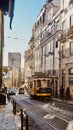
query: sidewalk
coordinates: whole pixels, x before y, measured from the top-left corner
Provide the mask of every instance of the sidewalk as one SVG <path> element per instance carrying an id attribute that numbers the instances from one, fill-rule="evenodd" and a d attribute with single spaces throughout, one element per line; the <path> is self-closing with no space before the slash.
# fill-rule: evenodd
<path id="1" fill-rule="evenodd" d="M 20 128 L 20 119 L 19 115 L 14 115 L 12 111 L 12 104 L 8 102 L 7 101 L 7 105 L 0 105 L 0 130 L 19 130 Z"/>
<path id="2" fill-rule="evenodd" d="M 64 103 L 73 105 L 73 100 L 67 100 L 69 101 L 63 100 L 62 100 L 59 98 L 53 98 L 54 101 L 63 102 Z"/>

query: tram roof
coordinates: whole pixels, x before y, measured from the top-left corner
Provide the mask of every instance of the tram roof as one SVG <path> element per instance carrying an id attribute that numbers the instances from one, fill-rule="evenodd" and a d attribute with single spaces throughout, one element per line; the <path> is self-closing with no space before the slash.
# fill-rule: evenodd
<path id="1" fill-rule="evenodd" d="M 31 78 L 30 76 L 29 81 L 34 80 L 44 80 L 49 79 L 49 75 L 48 74 L 37 72 L 39 73 L 35 73 Z"/>

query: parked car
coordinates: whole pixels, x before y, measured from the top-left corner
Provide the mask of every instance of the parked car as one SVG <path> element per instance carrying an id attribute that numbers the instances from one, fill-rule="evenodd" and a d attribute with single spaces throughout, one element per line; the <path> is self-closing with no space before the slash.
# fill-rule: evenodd
<path id="1" fill-rule="evenodd" d="M 16 93 L 14 88 L 10 88 L 12 89 L 9 89 L 8 94 L 9 95 L 15 95 Z"/>

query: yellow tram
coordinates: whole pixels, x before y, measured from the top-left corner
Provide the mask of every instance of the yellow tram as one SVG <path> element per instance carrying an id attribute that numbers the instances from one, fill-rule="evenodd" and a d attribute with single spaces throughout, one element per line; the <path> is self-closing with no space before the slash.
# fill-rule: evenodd
<path id="1" fill-rule="evenodd" d="M 52 96 L 52 91 L 50 83 L 49 76 L 48 75 L 40 74 L 36 74 L 31 78 L 29 80 L 29 93 L 31 97 L 36 98 L 36 97 L 41 98 L 39 97 L 45 98 L 46 97 L 51 98 Z"/>

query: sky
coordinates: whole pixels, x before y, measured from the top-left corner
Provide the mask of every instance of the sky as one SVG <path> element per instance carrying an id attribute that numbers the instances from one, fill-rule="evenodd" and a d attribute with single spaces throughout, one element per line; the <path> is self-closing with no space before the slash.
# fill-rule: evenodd
<path id="1" fill-rule="evenodd" d="M 4 15 L 4 42 L 3 57 L 3 65 L 6 66 L 8 65 L 8 52 L 19 52 L 21 53 L 22 61 L 22 67 L 24 67 L 24 58 L 25 52 L 29 47 L 28 43 L 31 37 L 32 33 L 32 28 L 34 25 L 41 10 L 46 2 L 46 0 L 15 0 L 14 18 L 13 19 L 12 26 L 12 30 L 10 30 L 9 25 L 10 18 L 6 15 L 5 17 Z M 11 38 L 8 38 L 9 37 Z M 18 39 L 15 39 L 16 38 Z"/>

